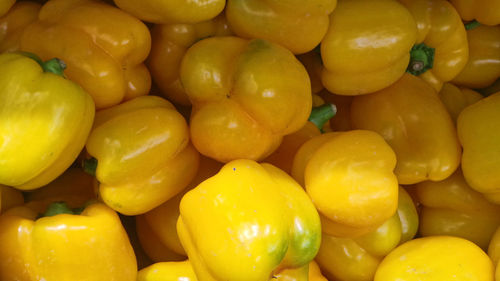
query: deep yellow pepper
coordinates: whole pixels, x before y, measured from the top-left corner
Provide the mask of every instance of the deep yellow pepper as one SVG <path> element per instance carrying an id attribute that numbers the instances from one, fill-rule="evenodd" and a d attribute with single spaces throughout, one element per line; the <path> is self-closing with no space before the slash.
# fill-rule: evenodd
<path id="1" fill-rule="evenodd" d="M 488 248 L 488 254 L 492 260 L 495 267 L 495 279 L 496 281 L 500 280 L 500 262 L 499 264 L 500 258 L 500 227 L 498 227 L 492 237 Z"/>
<path id="2" fill-rule="evenodd" d="M 396 212 L 398 197 L 398 183 L 393 171 L 396 164 L 396 157 L 393 151 L 380 135 L 370 131 L 357 130 L 355 131 L 328 133 L 312 138 L 301 146 L 295 156 L 292 169 L 292 175 L 306 190 L 321 215 L 322 227 L 323 232 L 331 235 L 345 237 L 354 237 L 370 232 L 382 224 Z"/>
<path id="3" fill-rule="evenodd" d="M 161 91 L 163 95 L 171 101 L 180 104 L 188 106 L 190 103 L 189 99 L 180 80 L 180 68 L 181 62 L 188 48 L 198 41 L 207 37 L 216 36 L 226 36 L 232 34 L 228 26 L 224 15 L 222 14 L 214 19 L 195 24 L 173 24 L 155 25 L 152 30 L 152 45 L 150 54 L 147 63 L 154 81 Z"/>
<path id="4" fill-rule="evenodd" d="M 263 40 L 246 40 L 236 37 L 214 37 L 199 41 L 188 50 L 181 64 L 181 81 L 193 105 L 190 121 L 190 131 L 193 144 L 200 153 L 221 162 L 227 162 L 239 158 L 261 160 L 274 151 L 279 145 L 283 136 L 295 132 L 304 126 L 311 111 L 312 102 L 310 81 L 306 70 L 290 51 L 276 44 Z"/>
<path id="5" fill-rule="evenodd" d="M 286 269 L 274 275 L 270 281 L 328 281 L 322 274 L 317 264 L 313 259 L 310 263 L 298 268 L 290 269 Z"/>
<path id="6" fill-rule="evenodd" d="M 458 116 L 463 109 L 472 104 L 478 101 L 484 97 L 481 94 L 473 90 L 466 88 L 458 87 L 450 83 L 444 83 L 439 94 L 440 99 L 446 107 L 452 118 L 456 122 Z"/>
<path id="7" fill-rule="evenodd" d="M 469 56 L 467 38 L 464 26 L 459 15 L 453 6 L 447 0 L 399 0 L 407 7 L 414 17 L 417 27 L 417 36 L 416 45 L 412 48 L 410 63 L 408 67 L 409 72 L 420 77 L 431 85 L 439 93 L 443 83 L 451 80 L 459 74 L 466 64 Z"/>
<path id="8" fill-rule="evenodd" d="M 431 281 L 456 280 L 493 281 L 494 277 L 492 261 L 489 258 L 478 246 L 471 242 L 462 238 L 447 236 L 434 236 L 422 238 L 414 239 L 396 248 L 387 256 L 386 256 L 377 269 L 374 281 L 397 281 L 401 280 L 410 281 L 418 281 L 422 280 Z"/>
<path id="9" fill-rule="evenodd" d="M 468 30 L 467 31 L 467 35 L 469 50 L 469 59 L 463 70 L 451 81 L 455 84 L 471 88 L 484 88 L 495 82 L 500 76 L 500 25 L 494 26 L 486 26 L 482 25 Z"/>
<path id="10" fill-rule="evenodd" d="M 34 281 L 42 280 L 51 281 L 71 280 L 80 281 L 136 281 L 137 267 L 135 256 L 125 231 L 116 212 L 100 202 L 86 207 L 80 215 L 70 214 L 69 208 L 61 214 L 53 213 L 50 207 L 42 218 L 37 219 L 38 213 L 25 206 L 12 208 L 0 217 L 0 279 L 5 280 Z"/>
<path id="11" fill-rule="evenodd" d="M 453 121 L 434 89 L 427 83 L 416 76 L 406 73 L 403 77 L 390 87 L 369 95 L 354 97 L 351 106 L 351 123 L 354 128 L 372 130 L 381 134 L 397 155 L 397 163 L 395 171 L 400 184 L 413 184 L 427 180 L 440 181 L 451 175 L 457 168 L 460 162 L 461 151 Z"/>
<path id="12" fill-rule="evenodd" d="M 105 110 L 97 111 L 95 123 L 86 144 L 87 151 L 93 158 L 85 161 L 85 165 L 90 171 L 94 170 L 96 177 L 99 182 L 99 194 L 103 201 L 116 211 L 127 215 L 135 215 L 144 213 L 158 206 L 183 190 L 189 183 L 196 173 L 199 160 L 198 152 L 189 143 L 189 134 L 186 121 L 170 102 L 159 97 L 153 96 L 142 96 Z"/>
<path id="13" fill-rule="evenodd" d="M 500 24 L 500 2 L 496 0 L 450 0 L 459 13 L 463 20 L 468 21 L 476 20 L 482 24 L 491 25 L 496 25 Z"/>
<path id="14" fill-rule="evenodd" d="M 329 29 L 321 43 L 321 54 L 324 66 L 322 77 L 323 85 L 332 93 L 343 95 L 358 95 L 371 93 L 382 89 L 390 85 L 400 78 L 407 68 L 410 57 L 409 52 L 415 42 L 417 33 L 416 26 L 411 14 L 402 4 L 393 0 L 339 0 L 335 11 L 331 14 Z"/>
<path id="15" fill-rule="evenodd" d="M 15 206 L 16 206 L 20 205 L 24 203 L 24 199 L 22 194 L 20 191 L 13 188 L 1 185 L 0 186 L 0 214 L 9 209 Z"/>
<path id="16" fill-rule="evenodd" d="M 63 78 L 63 65 L 58 59 L 53 59 L 47 62 L 43 62 L 32 54 L 5 53 L 0 55 L 0 121 L 0 171 L 0 184 L 11 186 L 24 190 L 34 189 L 45 185 L 53 180 L 67 169 L 77 157 L 83 147 L 92 125 L 95 111 L 92 99 L 80 86 Z"/>
<path id="17" fill-rule="evenodd" d="M 267 163 L 259 164 L 251 160 L 242 159 L 229 162 L 214 176 L 203 182 L 184 196 L 180 205 L 180 215 L 177 225 L 177 230 L 182 244 L 188 255 L 199 281 L 230 280 L 234 281 L 269 280 L 275 274 L 286 268 L 297 268 L 308 264 L 317 253 L 321 237 L 321 228 L 318 214 L 312 202 L 302 188 L 286 173 Z"/>
<path id="18" fill-rule="evenodd" d="M 5 0 L 0 3 L 0 17 L 6 14 L 13 5 L 15 4 L 16 0 Z"/>
<path id="19" fill-rule="evenodd" d="M 232 30 L 239 36 L 246 38 L 260 38 L 277 43 L 287 48 L 295 54 L 301 54 L 312 50 L 319 44 L 327 31 L 329 24 L 329 16 L 335 8 L 338 0 L 314 0 L 305 2 L 300 0 L 228 0 L 226 10 L 227 18 Z"/>
<path id="20" fill-rule="evenodd" d="M 13 51 L 17 51 L 19 48 L 21 35 L 24 29 L 38 18 L 38 14 L 41 7 L 39 3 L 25 1 L 16 3 L 7 14 L 0 18 L 0 52 Z"/>
<path id="21" fill-rule="evenodd" d="M 458 135 L 463 148 L 462 162 L 462 168 L 465 179 L 470 186 L 477 191 L 483 193 L 487 199 L 495 203 L 500 203 L 500 146 L 498 145 L 500 142 L 500 91 L 465 108 L 460 114 L 457 121 L 457 125 Z"/>
<path id="22" fill-rule="evenodd" d="M 81 85 L 93 98 L 98 109 L 112 106 L 134 97 L 147 94 L 151 85 L 151 80 L 149 72 L 143 63 L 150 51 L 151 40 L 148 28 L 139 20 L 113 6 L 94 0 L 49 0 L 41 9 L 36 22 L 25 29 L 21 39 L 21 50 L 37 53 L 43 60 L 55 57 L 63 60 L 68 66 L 65 74 L 72 80 Z"/>

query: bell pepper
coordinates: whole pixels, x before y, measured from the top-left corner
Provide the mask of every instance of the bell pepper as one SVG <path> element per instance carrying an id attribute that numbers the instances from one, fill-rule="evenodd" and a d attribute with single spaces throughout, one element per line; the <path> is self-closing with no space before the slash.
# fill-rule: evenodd
<path id="1" fill-rule="evenodd" d="M 182 84 L 180 80 L 180 70 L 181 62 L 188 48 L 198 41 L 205 38 L 213 36 L 226 36 L 232 34 L 228 26 L 224 15 L 222 14 L 214 19 L 195 24 L 173 24 L 155 25 L 152 30 L 152 42 L 151 51 L 147 63 L 154 81 L 161 91 L 164 96 L 175 103 L 188 106 L 191 104 Z"/>
<path id="2" fill-rule="evenodd" d="M 39 214 L 35 211 L 25 206 L 13 208 L 0 216 L 0 280 L 34 281 L 39 280 L 53 281 L 68 280 L 82 281 L 86 280 L 101 281 L 135 281 L 137 272 L 136 259 L 128 238 L 118 216 L 112 209 L 101 203 L 90 204 L 80 214 L 76 214 L 63 203 L 56 203 L 48 208 L 43 217 L 37 218 Z"/>
<path id="3" fill-rule="evenodd" d="M 0 53 L 5 52 L 10 52 L 19 50 L 20 39 L 24 29 L 38 18 L 38 14 L 41 7 L 39 3 L 23 1 L 15 4 L 9 11 L 9 12 L 2 17 L 0 15 Z"/>
<path id="4" fill-rule="evenodd" d="M 0 17 L 6 14 L 13 5 L 15 4 L 16 0 L 5 0 L 0 3 Z"/>
<path id="5" fill-rule="evenodd" d="M 306 2 L 298 0 L 275 0 L 271 1 L 265 0 L 227 0 L 226 15 L 231 28 L 238 36 L 246 38 L 260 38 L 280 44 L 291 51 L 295 54 L 301 54 L 312 50 L 319 44 L 327 31 L 329 24 L 329 16 L 335 8 L 338 0 L 315 0 Z"/>
<path id="6" fill-rule="evenodd" d="M 356 131 L 328 133 L 315 137 L 303 144 L 297 152 L 294 159 L 292 169 L 292 175 L 306 190 L 320 214 L 323 232 L 330 235 L 345 237 L 355 237 L 369 232 L 380 226 L 396 212 L 398 197 L 398 183 L 393 171 L 396 164 L 396 157 L 393 151 L 380 135 L 370 131 L 356 130 Z"/>
<path id="7" fill-rule="evenodd" d="M 476 20 L 480 23 L 493 26 L 500 24 L 500 3 L 495 0 L 449 0 L 457 10 L 463 20 L 468 21 Z"/>
<path id="8" fill-rule="evenodd" d="M 275 275 L 273 277 L 270 281 L 328 281 L 322 274 L 319 267 L 313 259 L 310 263 L 298 268 L 291 269 L 287 269 L 283 270 Z"/>
<path id="9" fill-rule="evenodd" d="M 13 188 L 1 185 L 0 186 L 0 214 L 13 207 L 16 206 L 20 205 L 24 203 L 24 198 L 21 192 L 20 191 Z"/>
<path id="10" fill-rule="evenodd" d="M 460 87 L 460 88 L 450 83 L 444 83 L 442 88 L 439 94 L 440 99 L 446 107 L 451 116 L 455 123 L 461 111 L 468 106 L 478 101 L 484 97 L 481 94 L 473 90 L 466 88 Z"/>
<path id="11" fill-rule="evenodd" d="M 149 72 L 143 62 L 149 54 L 151 42 L 150 34 L 147 26 L 137 19 L 113 6 L 94 0 L 49 0 L 42 8 L 38 16 L 38 20 L 26 28 L 21 39 L 21 50 L 35 53 L 44 59 L 56 57 L 62 59 L 67 65 L 66 76 L 80 85 L 93 97 L 97 109 L 109 107 L 138 96 L 148 94 L 151 84 L 151 80 Z"/>
<path id="12" fill-rule="evenodd" d="M 321 80 L 321 74 L 323 66 L 319 49 L 314 49 L 314 50 L 304 54 L 298 55 L 297 58 L 304 66 L 309 75 L 311 83 L 311 88 L 312 94 L 316 94 L 320 92 L 324 87 Z"/>
<path id="13" fill-rule="evenodd" d="M 475 244 L 465 239 L 451 236 L 432 236 L 412 240 L 394 249 L 381 263 L 376 272 L 374 281 L 397 281 L 401 280 L 410 281 L 424 280 L 428 281 L 459 280 L 493 281 L 493 267 L 492 262 L 486 254 Z"/>
<path id="14" fill-rule="evenodd" d="M 498 145 L 500 142 L 500 91 L 465 108 L 460 114 L 457 121 L 457 125 L 458 135 L 463 148 L 462 162 L 461 160 L 463 173 L 466 181 L 470 187 L 481 193 L 489 200 L 495 203 L 500 203 L 500 146 Z"/>
<path id="15" fill-rule="evenodd" d="M 461 151 L 453 121 L 434 89 L 428 83 L 413 75 L 406 73 L 403 77 L 390 87 L 369 95 L 354 97 L 351 106 L 351 123 L 353 128 L 360 129 L 372 130 L 381 134 L 397 155 L 397 163 L 395 171 L 400 184 L 413 184 L 427 180 L 440 181 L 451 175 L 457 168 L 460 162 Z"/>
<path id="16" fill-rule="evenodd" d="M 498 227 L 492 237 L 488 248 L 488 254 L 492 260 L 495 267 L 495 280 L 500 280 L 500 262 L 499 264 L 500 258 L 500 227 Z"/>
<path id="17" fill-rule="evenodd" d="M 341 95 L 359 95 L 371 93 L 385 88 L 398 80 L 404 73 L 408 65 L 410 57 L 409 52 L 415 42 L 417 33 L 416 26 L 411 14 L 402 4 L 393 0 L 339 0 L 336 8 L 330 17 L 330 26 L 321 43 L 321 54 L 324 67 L 322 74 L 323 84 L 330 92 Z"/>
<path id="18" fill-rule="evenodd" d="M 143 0 L 139 1 L 133 0 L 114 0 L 114 2 L 119 8 L 140 19 L 148 22 L 164 24 L 181 23 L 187 23 L 191 24 L 209 20 L 215 17 L 223 11 L 226 0 L 191 1 L 181 0 L 170 0 L 166 1 L 162 0 Z"/>
<path id="19" fill-rule="evenodd" d="M 411 74 L 420 76 L 425 81 L 432 85 L 435 90 L 439 92 L 443 83 L 451 80 L 458 75 L 465 66 L 468 60 L 469 54 L 466 32 L 463 24 L 459 15 L 453 6 L 447 0 L 400 0 L 408 9 L 412 14 L 415 20 L 417 27 L 417 38 L 416 43 L 412 49 L 410 62 L 408 66 L 408 70 Z"/>
<path id="20" fill-rule="evenodd" d="M 137 281 L 196 281 L 198 280 L 193 270 L 193 268 L 189 260 L 174 262 L 162 262 L 156 263 L 140 270 L 137 275 Z"/>
<path id="21" fill-rule="evenodd" d="M 500 76 L 495 82 L 487 87 L 479 89 L 477 90 L 484 96 L 488 96 L 495 93 L 500 91 Z"/>
<path id="22" fill-rule="evenodd" d="M 188 50 L 183 59 L 181 66 L 181 81 L 193 105 L 190 121 L 190 131 L 193 144 L 200 153 L 221 162 L 227 162 L 239 158 L 261 160 L 273 152 L 279 145 L 283 136 L 297 131 L 304 126 L 311 111 L 312 102 L 310 80 L 304 67 L 288 50 L 276 44 L 257 39 L 248 41 L 237 37 L 214 37 L 199 41 Z"/>
<path id="23" fill-rule="evenodd" d="M 83 147 L 91 128 L 94 117 L 94 104 L 90 96 L 79 86 L 63 77 L 64 64 L 58 58 L 43 62 L 33 54 L 5 53 L 0 55 L 0 121 L 0 129 L 2 133 L 0 138 L 0 183 L 23 190 L 31 190 L 45 185 L 53 180 L 67 169 L 77 157 Z"/>
<path id="24" fill-rule="evenodd" d="M 482 25 L 468 30 L 467 31 L 467 35 L 469 50 L 469 59 L 463 70 L 451 81 L 455 84 L 471 88 L 484 88 L 495 82 L 500 76 L 500 53 L 499 49 L 500 43 L 500 26 L 486 26 Z"/>
<path id="25" fill-rule="evenodd" d="M 182 115 L 176 111 L 175 107 L 167 100 L 154 96 L 142 96 L 105 110 L 97 111 L 94 126 L 86 144 L 87 152 L 93 157 L 85 161 L 84 166 L 91 174 L 95 174 L 98 181 L 99 195 L 106 204 L 118 212 L 128 215 L 136 215 L 144 213 L 158 206 L 182 191 L 189 183 L 196 173 L 199 161 L 199 156 L 197 152 L 189 142 L 189 134 L 186 122 Z"/>
<path id="26" fill-rule="evenodd" d="M 284 269 L 301 267 L 309 263 L 316 256 L 321 238 L 321 227 L 318 214 L 311 201 L 302 188 L 287 174 L 274 166 L 266 163 L 259 164 L 251 160 L 242 159 L 229 162 L 214 176 L 206 180 L 185 195 L 180 202 L 180 214 L 177 224 L 177 230 L 182 244 L 188 255 L 199 281 L 218 280 L 247 281 L 254 280 L 268 280 L 274 275 Z"/>
<path id="27" fill-rule="evenodd" d="M 327 234 L 323 234 L 322 241 L 316 260 L 322 268 L 329 280 L 350 281 L 372 281 L 380 260 L 397 246 L 412 239 L 417 232 L 418 224 L 418 215 L 412 200 L 406 191 L 400 187 L 399 190 L 398 211 L 390 218 L 375 230 L 362 236 L 355 238 L 338 238 Z"/>

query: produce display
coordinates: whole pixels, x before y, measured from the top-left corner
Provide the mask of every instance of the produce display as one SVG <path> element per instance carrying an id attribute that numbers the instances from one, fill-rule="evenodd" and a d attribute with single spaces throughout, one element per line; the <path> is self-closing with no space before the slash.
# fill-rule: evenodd
<path id="1" fill-rule="evenodd" d="M 0 0 L 0 281 L 475 281 L 500 281 L 500 0 L 14 0 Z"/>

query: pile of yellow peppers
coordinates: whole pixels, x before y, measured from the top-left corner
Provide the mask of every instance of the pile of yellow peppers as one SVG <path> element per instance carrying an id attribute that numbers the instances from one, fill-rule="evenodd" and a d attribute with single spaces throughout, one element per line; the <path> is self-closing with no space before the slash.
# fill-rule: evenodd
<path id="1" fill-rule="evenodd" d="M 0 0 L 0 281 L 475 281 L 500 281 L 500 0 L 26 0 Z"/>

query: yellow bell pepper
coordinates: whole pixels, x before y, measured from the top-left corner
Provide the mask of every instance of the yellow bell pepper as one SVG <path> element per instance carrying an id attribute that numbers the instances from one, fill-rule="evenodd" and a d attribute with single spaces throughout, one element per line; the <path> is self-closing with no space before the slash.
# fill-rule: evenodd
<path id="1" fill-rule="evenodd" d="M 500 227 L 498 227 L 492 237 L 488 248 L 488 254 L 492 260 L 495 267 L 496 268 L 495 273 L 495 279 L 496 281 L 500 280 L 500 262 L 499 264 L 500 258 Z"/>
<path id="2" fill-rule="evenodd" d="M 63 60 L 68 66 L 65 74 L 70 79 L 81 85 L 93 98 L 97 109 L 113 106 L 134 97 L 147 94 L 151 85 L 151 80 L 149 72 L 143 63 L 150 51 L 151 40 L 148 28 L 139 20 L 113 6 L 94 0 L 49 0 L 42 8 L 38 16 L 38 20 L 26 28 L 21 39 L 21 50 L 35 53 L 44 59 L 56 57 Z"/>
<path id="3" fill-rule="evenodd" d="M 1 185 L 0 186 L 0 213 L 2 213 L 11 208 L 20 205 L 24 203 L 24 198 L 21 192 L 20 191 L 13 188 Z"/>
<path id="4" fill-rule="evenodd" d="M 319 49 L 314 50 L 304 54 L 298 55 L 297 58 L 304 66 L 309 75 L 311 83 L 311 88 L 312 94 L 316 94 L 320 92 L 324 87 L 321 80 L 321 74 L 323 66 Z"/>
<path id="5" fill-rule="evenodd" d="M 310 263 L 298 268 L 290 269 L 286 269 L 273 276 L 272 281 L 328 281 L 322 274 L 319 267 L 313 259 Z"/>
<path id="6" fill-rule="evenodd" d="M 323 234 L 322 241 L 316 260 L 330 280 L 349 281 L 371 281 L 382 258 L 398 245 L 410 240 L 414 237 L 417 232 L 418 224 L 418 214 L 411 198 L 403 188 L 399 188 L 399 192 L 398 209 L 397 213 L 374 231 L 356 238 L 340 238 Z"/>
<path id="7" fill-rule="evenodd" d="M 56 203 L 49 208 L 43 217 L 37 219 L 38 213 L 25 206 L 13 208 L 0 216 L 0 280 L 33 281 L 37 280 L 56 281 L 66 280 L 85 281 L 89 280 L 98 281 L 135 281 L 137 272 L 136 259 L 128 238 L 118 216 L 112 209 L 101 203 L 92 204 L 86 207 L 80 215 L 73 214 L 69 208 L 60 203 Z"/>
<path id="8" fill-rule="evenodd" d="M 15 4 L 16 0 L 3 0 L 0 4 L 0 17 L 6 14 L 13 5 Z"/>
<path id="9" fill-rule="evenodd" d="M 404 73 L 408 65 L 410 57 L 409 52 L 415 42 L 417 32 L 415 23 L 411 14 L 402 4 L 393 0 L 339 0 L 335 11 L 331 14 L 329 29 L 321 43 L 321 54 L 324 66 L 322 77 L 323 84 L 330 92 L 341 95 L 358 95 L 371 93 L 385 88 L 398 80 Z"/>
<path id="10" fill-rule="evenodd" d="M 444 235 L 448 235 L 462 237 L 475 243 L 483 249 L 487 248 L 491 237 L 496 229 L 500 224 L 500 206 L 488 202 L 480 193 L 475 191 L 468 186 L 463 177 L 461 170 L 459 168 L 453 175 L 442 181 L 438 182 L 432 182 L 428 181 L 417 184 L 417 194 L 419 202 L 423 205 L 420 216 L 420 225 L 419 232 L 421 236 Z"/>
<path id="11" fill-rule="evenodd" d="M 225 0 L 196 0 L 192 1 L 180 0 L 143 0 L 139 1 L 135 0 L 114 0 L 114 2 L 119 8 L 136 17 L 142 20 L 149 22 L 165 24 L 180 23 L 196 23 L 212 19 L 222 12 L 225 6 Z"/>
<path id="12" fill-rule="evenodd" d="M 476 20 L 482 24 L 491 25 L 496 25 L 500 24 L 500 2 L 496 0 L 450 0 L 459 13 L 463 20 L 468 21 Z"/>
<path id="13" fill-rule="evenodd" d="M 463 109 L 472 104 L 478 101 L 484 97 L 481 94 L 473 90 L 456 86 L 450 83 L 444 83 L 442 88 L 439 94 L 440 99 L 446 107 L 452 118 L 456 122 L 458 116 Z"/>
<path id="14" fill-rule="evenodd" d="M 469 48 L 469 59 L 464 69 L 451 81 L 455 84 L 471 88 L 484 88 L 495 82 L 500 76 L 500 53 L 499 49 L 500 43 L 500 25 L 494 26 L 486 26 L 483 25 L 467 30 L 467 36 Z"/>
<path id="15" fill-rule="evenodd" d="M 462 162 L 462 168 L 465 179 L 470 186 L 477 191 L 483 193 L 487 199 L 495 203 L 500 203 L 500 146 L 498 145 L 500 142 L 500 91 L 465 108 L 460 114 L 457 121 L 457 125 L 458 135 L 463 148 Z"/>
<path id="16" fill-rule="evenodd" d="M 9 51 L 10 52 L 19 50 L 20 39 L 24 29 L 38 18 L 38 14 L 41 7 L 39 3 L 25 1 L 16 3 L 7 14 L 0 18 L 0 53 Z"/>
<path id="17" fill-rule="evenodd" d="M 144 213 L 160 205 L 180 192 L 187 186 L 194 176 L 198 167 L 199 159 L 198 153 L 189 142 L 189 134 L 186 121 L 170 102 L 159 97 L 153 96 L 142 96 L 105 110 L 97 111 L 95 123 L 86 144 L 87 151 L 93 158 L 86 160 L 84 166 L 90 173 L 95 175 L 99 183 L 99 195 L 106 204 L 118 212 L 128 215 L 136 215 Z"/>
<path id="18" fill-rule="evenodd" d="M 338 0 L 314 0 L 305 2 L 298 0 L 275 0 L 271 1 L 267 0 L 228 0 L 226 10 L 227 18 L 232 30 L 240 37 L 249 38 L 260 38 L 280 44 L 291 51 L 295 54 L 301 54 L 312 50 L 319 44 L 327 31 L 329 24 L 329 16 L 335 8 Z"/>
<path id="19" fill-rule="evenodd" d="M 189 260 L 177 262 L 162 262 L 156 263 L 140 270 L 137 275 L 137 281 L 196 281 L 198 280 L 194 272 L 191 264 Z"/>
<path id="20" fill-rule="evenodd" d="M 354 97 L 351 107 L 351 123 L 353 128 L 360 129 L 372 130 L 381 134 L 397 155 L 397 163 L 395 171 L 400 184 L 413 184 L 427 180 L 440 181 L 451 175 L 458 168 L 460 161 L 461 151 L 453 121 L 437 94 L 431 86 L 420 78 L 407 73 L 397 82 L 384 90 L 368 95 Z"/>
<path id="21" fill-rule="evenodd" d="M 313 138 L 302 145 L 296 154 L 293 162 L 292 175 L 306 190 L 321 215 L 322 231 L 330 235 L 345 237 L 354 237 L 370 232 L 385 222 L 396 212 L 398 197 L 398 183 L 393 171 L 396 164 L 396 157 L 393 151 L 380 135 L 370 131 L 357 130 L 348 132 L 328 133 Z"/>
<path id="22" fill-rule="evenodd" d="M 307 264 L 316 256 L 321 238 L 321 228 L 318 214 L 307 194 L 293 179 L 284 172 L 270 164 L 259 164 L 251 160 L 242 159 L 229 162 L 214 176 L 203 182 L 184 196 L 180 204 L 180 215 L 177 225 L 177 230 L 182 244 L 188 255 L 198 279 L 202 281 L 229 280 L 235 281 L 268 280 L 275 274 L 286 268 L 297 268 Z"/>
<path id="23" fill-rule="evenodd" d="M 198 41 L 207 37 L 216 36 L 224 36 L 232 34 L 228 26 L 224 15 L 223 14 L 215 18 L 215 19 L 195 24 L 175 24 L 155 25 L 152 30 L 152 42 L 151 51 L 147 63 L 154 81 L 161 91 L 164 96 L 173 102 L 187 106 L 191 104 L 182 84 L 180 80 L 180 68 L 181 62 L 188 48 Z"/>
<path id="24" fill-rule="evenodd" d="M 462 238 L 447 236 L 433 236 L 412 240 L 394 249 L 381 263 L 376 272 L 374 281 L 397 281 L 401 280 L 410 281 L 418 281 L 422 280 L 431 281 L 456 280 L 493 281 L 493 267 L 492 262 L 486 254 L 478 246 L 471 242 Z"/>
<path id="25" fill-rule="evenodd" d="M 411 57 L 408 70 L 411 74 L 420 76 L 424 80 L 433 86 L 433 88 L 439 93 L 443 83 L 451 80 L 458 75 L 467 63 L 469 55 L 467 38 L 464 26 L 459 15 L 453 6 L 447 0 L 400 0 L 409 10 L 412 14 L 417 25 L 417 37 L 416 44 L 411 51 Z"/>
<path id="26" fill-rule="evenodd" d="M 279 145 L 283 136 L 297 131 L 304 126 L 311 111 L 312 102 L 310 81 L 306 70 L 290 51 L 276 44 L 257 39 L 249 41 L 235 37 L 214 37 L 199 41 L 188 50 L 181 64 L 181 81 L 193 105 L 190 121 L 190 131 L 193 144 L 201 154 L 222 162 L 227 162 L 239 158 L 261 160 L 273 152 Z"/>
<path id="27" fill-rule="evenodd" d="M 33 54 L 5 53 L 0 55 L 0 121 L 0 166 L 0 184 L 11 186 L 24 190 L 34 189 L 45 185 L 53 180 L 67 169 L 77 157 L 83 147 L 92 125 L 95 109 L 91 97 L 79 86 L 63 77 L 64 64 L 56 58 L 44 63 Z"/>

